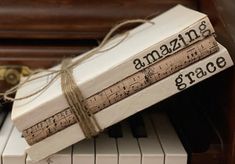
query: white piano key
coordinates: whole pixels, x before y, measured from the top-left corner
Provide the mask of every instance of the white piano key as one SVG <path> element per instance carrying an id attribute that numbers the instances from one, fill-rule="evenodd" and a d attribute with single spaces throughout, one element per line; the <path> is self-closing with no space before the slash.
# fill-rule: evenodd
<path id="1" fill-rule="evenodd" d="M 138 143 L 136 137 L 135 139 L 131 133 L 131 132 L 130 128 L 126 122 L 122 124 L 123 137 L 121 138 L 117 138 L 117 143 L 119 154 L 119 164 L 141 164 L 141 154 Z"/>
<path id="2" fill-rule="evenodd" d="M 24 138 L 21 137 L 21 134 L 15 127 L 12 132 L 5 148 L 3 152 L 2 157 L 3 164 L 25 164 L 26 157 L 26 153 L 25 150 L 28 146 Z"/>
<path id="3" fill-rule="evenodd" d="M 101 133 L 95 140 L 96 144 L 95 143 L 96 153 L 96 164 L 118 164 L 118 153 L 116 143 L 116 139 L 108 136 L 109 135 L 105 133 Z"/>
<path id="4" fill-rule="evenodd" d="M 164 164 L 164 154 L 160 144 L 160 142 L 154 131 L 154 129 L 149 117 L 146 115 L 144 115 L 144 118 L 143 118 L 147 135 L 147 137 L 138 138 L 138 140 L 140 148 L 142 155 L 142 164 Z"/>
<path id="5" fill-rule="evenodd" d="M 71 164 L 72 148 L 72 146 L 69 147 L 57 153 L 52 155 L 47 158 L 40 161 L 38 161 L 36 162 L 31 160 L 29 156 L 27 156 L 26 163 L 27 164 Z"/>
<path id="6" fill-rule="evenodd" d="M 187 154 L 182 144 L 175 131 L 168 118 L 166 114 L 162 113 L 156 113 L 152 114 L 152 120 L 154 124 L 155 128 L 155 130 L 157 133 L 159 137 L 163 150 L 165 154 L 165 164 L 187 164 Z"/>
<path id="7" fill-rule="evenodd" d="M 88 139 L 81 141 L 74 145 L 73 146 L 73 164 L 95 164 L 95 154 L 94 143 L 94 139 L 92 139 L 86 140 Z"/>
<path id="8" fill-rule="evenodd" d="M 9 138 L 13 128 L 13 124 L 11 120 L 11 112 L 9 112 L 8 115 L 3 124 L 0 131 L 0 155 L 1 159 L 0 160 L 0 164 L 2 164 L 2 154 Z"/>

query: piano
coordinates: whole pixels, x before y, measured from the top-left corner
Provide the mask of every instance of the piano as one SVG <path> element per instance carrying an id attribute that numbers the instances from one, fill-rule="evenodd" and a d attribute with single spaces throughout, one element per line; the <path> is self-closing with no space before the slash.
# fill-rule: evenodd
<path id="1" fill-rule="evenodd" d="M 154 113 L 141 113 L 114 126 L 104 131 L 104 132 L 92 139 L 84 140 L 57 153 L 43 160 L 35 163 L 38 164 L 46 164 L 50 163 L 63 164 L 78 164 L 82 163 L 87 164 L 106 164 L 110 163 L 117 164 L 187 164 L 187 154 L 170 121 L 166 114 L 162 112 Z M 25 141 L 17 130 L 12 124 L 9 113 L 0 131 L 1 159 L 2 164 L 35 164 L 25 152 L 27 145 Z"/>
<path id="2" fill-rule="evenodd" d="M 170 163 L 172 158 L 176 164 L 176 156 L 169 155 L 172 150 L 182 150 L 181 162 L 192 164 L 235 164 L 235 124 L 234 105 L 235 87 L 234 82 L 235 78 L 234 67 L 188 90 L 174 96 L 160 103 L 124 122 L 114 126 L 92 140 L 86 140 L 62 151 L 41 162 L 46 164 L 61 163 L 98 163 L 152 163 Z M 150 0 L 142 1 L 138 0 L 134 2 L 130 0 L 122 1 L 118 0 L 112 1 L 107 0 L 86 2 L 73 0 L 53 1 L 8 0 L 1 2 L 0 11 L 0 88 L 2 92 L 12 85 L 7 78 L 13 77 L 17 81 L 18 74 L 28 71 L 26 67 L 22 68 L 21 65 L 27 66 L 32 69 L 41 68 L 47 68 L 59 63 L 65 57 L 72 57 L 82 53 L 97 45 L 110 28 L 116 23 L 126 19 L 151 17 L 151 13 L 155 16 L 179 3 L 194 9 L 207 13 L 215 28 L 218 41 L 225 45 L 231 54 L 235 54 L 234 43 L 234 3 L 230 0 L 225 1 L 221 0 L 174 0 L 160 1 Z M 3 104 L 4 111 L 0 110 L 0 145 L 1 163 L 33 163 L 22 150 L 25 144 L 21 136 L 13 126 L 10 120 L 10 104 Z M 161 137 L 158 131 L 169 124 L 180 148 L 176 149 L 164 149 L 165 144 L 170 147 L 167 137 L 172 136 Z M 167 113 L 167 123 L 158 128 L 156 121 L 150 113 L 158 113 L 159 112 Z M 14 76 L 7 76 L 11 72 Z M 126 27 L 125 30 L 133 27 Z"/>
<path id="3" fill-rule="evenodd" d="M 195 90 L 191 89 L 183 94 L 174 96 L 170 99 L 155 105 L 107 129 L 99 135 L 92 139 L 84 140 L 53 155 L 35 164 L 61 163 L 69 163 L 104 164 L 109 163 L 126 164 L 130 164 L 134 163 L 145 164 L 157 163 L 162 164 L 202 164 L 210 162 L 223 164 L 224 158 L 224 143 L 220 140 L 222 136 L 214 122 L 210 119 L 211 106 L 203 106 L 204 97 L 200 98 L 196 101 L 193 98 L 192 94 L 196 94 Z M 25 148 L 28 146 L 24 139 L 13 125 L 10 119 L 10 112 L 8 112 L 0 131 L 0 146 L 1 164 L 31 164 L 35 163 L 30 158 L 25 152 Z M 200 93 L 200 86 L 196 91 Z"/>

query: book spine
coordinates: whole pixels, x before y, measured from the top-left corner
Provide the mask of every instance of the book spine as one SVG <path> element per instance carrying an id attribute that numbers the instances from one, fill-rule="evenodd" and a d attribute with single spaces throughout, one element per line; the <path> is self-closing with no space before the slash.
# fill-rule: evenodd
<path id="1" fill-rule="evenodd" d="M 175 94 L 183 90 L 178 88 L 177 79 L 182 77 L 182 83 L 186 85 L 184 89 L 188 88 L 218 73 L 232 66 L 233 62 L 229 54 L 226 49 L 220 46 L 220 51 L 187 67 L 168 77 L 127 98 L 95 114 L 95 116 L 100 124 L 102 128 L 106 128 L 142 110 Z M 56 133 L 55 134 L 44 139 L 43 142 L 39 142 L 31 146 L 26 150 L 28 154 L 32 159 L 37 160 L 47 157 L 47 156 L 65 148 L 81 140 L 85 137 L 82 132 L 78 124 L 74 124 Z M 61 142 L 61 137 L 66 138 L 66 140 L 71 142 Z M 188 75 L 194 80 L 192 83 Z M 200 73 L 204 72 L 202 77 Z M 47 149 L 53 147 L 56 149 Z M 193 74 L 189 72 L 194 72 L 194 76 Z"/>
<path id="2" fill-rule="evenodd" d="M 99 92 L 84 100 L 84 104 L 86 108 L 90 110 L 92 113 L 96 113 L 126 98 L 154 84 L 163 79 L 184 68 L 214 53 L 218 51 L 218 46 L 216 41 L 213 36 L 211 36 L 169 57 L 142 70 L 137 72 L 109 87 Z M 41 122 L 23 131 L 23 135 L 26 139 L 29 145 L 31 145 L 42 140 L 47 137 L 77 122 L 72 111 L 68 108 Z"/>
<path id="3" fill-rule="evenodd" d="M 213 34 L 214 34 L 214 30 L 207 16 L 199 21 L 189 26 L 185 29 L 173 35 L 154 45 L 134 56 L 131 61 L 133 66 L 136 70 L 140 70 L 161 60 L 183 49 L 184 48 L 189 46 Z"/>

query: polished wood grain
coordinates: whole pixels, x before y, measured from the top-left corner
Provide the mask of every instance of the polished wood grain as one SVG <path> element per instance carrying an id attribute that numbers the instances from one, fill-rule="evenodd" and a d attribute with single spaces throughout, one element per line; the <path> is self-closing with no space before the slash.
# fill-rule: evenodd
<path id="1" fill-rule="evenodd" d="M 62 39 L 85 39 L 102 38 L 112 26 L 118 22 L 129 19 L 142 18 L 153 15 L 157 15 L 179 3 L 192 8 L 197 8 L 197 2 L 192 0 L 166 0 L 162 1 L 146 0 L 134 0 L 136 1 L 128 0 L 123 1 L 117 0 L 92 0 L 88 1 L 78 0 L 42 0 L 38 1 L 26 0 L 2 0 L 0 3 L 0 38 L 19 38 Z"/>

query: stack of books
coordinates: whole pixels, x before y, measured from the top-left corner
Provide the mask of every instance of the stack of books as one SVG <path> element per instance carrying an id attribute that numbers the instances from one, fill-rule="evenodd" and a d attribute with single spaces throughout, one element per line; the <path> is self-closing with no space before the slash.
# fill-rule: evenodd
<path id="1" fill-rule="evenodd" d="M 233 63 L 227 50 L 215 40 L 215 32 L 208 18 L 205 14 L 178 5 L 157 17 L 152 19 L 150 23 L 145 23 L 130 31 L 128 36 L 123 41 L 123 36 L 116 37 L 106 44 L 103 48 L 103 50 L 113 47 L 107 51 L 103 51 L 86 60 L 73 69 L 73 75 L 79 88 L 84 98 L 83 102 L 86 109 L 89 109 L 94 115 L 100 127 L 104 129 L 144 109 L 169 97 L 232 66 Z M 28 144 L 27 152 L 32 160 L 40 160 L 69 146 L 84 139 L 85 136 L 79 124 L 76 120 L 73 112 L 70 108 L 62 91 L 60 78 L 59 78 L 44 91 L 21 101 L 15 101 L 13 105 L 12 115 L 12 119 L 17 129 L 21 132 Z M 30 82 L 19 89 L 16 94 L 16 98 L 24 97 L 48 84 L 48 82 L 56 75 L 50 75 Z M 61 64 L 50 69 L 56 70 L 61 69 Z"/>

